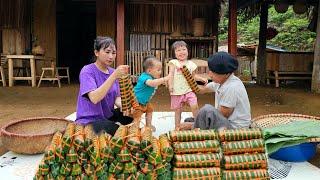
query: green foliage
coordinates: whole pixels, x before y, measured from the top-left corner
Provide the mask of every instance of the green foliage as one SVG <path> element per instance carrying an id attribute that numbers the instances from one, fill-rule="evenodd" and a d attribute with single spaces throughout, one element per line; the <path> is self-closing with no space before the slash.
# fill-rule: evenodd
<path id="1" fill-rule="evenodd" d="M 278 30 L 278 35 L 274 38 L 266 42 L 269 44 L 280 47 L 289 51 L 313 51 L 313 45 L 316 37 L 316 33 L 312 32 L 307 29 L 309 22 L 306 14 L 298 15 L 293 12 L 292 7 L 290 7 L 286 13 L 277 13 L 273 7 L 274 6 L 270 6 L 268 14 L 268 27 L 272 27 Z M 237 27 L 238 33 L 238 43 L 243 43 L 247 44 L 258 43 L 259 35 L 260 17 L 258 16 L 248 20 L 243 13 L 239 13 L 237 21 L 238 21 Z M 226 41 L 228 34 L 228 18 L 226 17 L 220 21 L 219 28 L 219 36 L 220 42 Z"/>

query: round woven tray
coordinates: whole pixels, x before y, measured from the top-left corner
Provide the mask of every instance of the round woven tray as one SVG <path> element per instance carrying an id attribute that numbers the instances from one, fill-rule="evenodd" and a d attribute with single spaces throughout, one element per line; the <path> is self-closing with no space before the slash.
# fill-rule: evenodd
<path id="1" fill-rule="evenodd" d="M 56 131 L 64 132 L 67 125 L 70 121 L 61 118 L 51 117 L 39 117 L 37 118 L 32 118 L 19 120 L 8 124 L 4 126 L 1 130 L 1 139 L 2 143 L 6 149 L 13 151 L 17 153 L 28 154 L 33 154 L 44 153 L 45 149 L 51 142 L 53 136 Z"/>
<path id="2" fill-rule="evenodd" d="M 287 124 L 294 121 L 316 120 L 320 120 L 320 117 L 314 116 L 304 115 L 300 114 L 286 113 L 280 113 L 278 114 L 272 114 L 259 116 L 253 119 L 252 118 L 252 122 L 251 127 L 265 128 L 272 127 L 279 125 Z M 310 138 L 309 141 L 312 142 L 320 142 L 320 138 Z"/>

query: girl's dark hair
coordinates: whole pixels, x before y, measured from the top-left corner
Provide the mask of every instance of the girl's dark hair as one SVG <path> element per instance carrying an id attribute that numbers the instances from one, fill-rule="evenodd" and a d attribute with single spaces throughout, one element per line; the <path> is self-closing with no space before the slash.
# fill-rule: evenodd
<path id="1" fill-rule="evenodd" d="M 156 58 L 156 57 L 152 55 L 147 55 L 149 56 L 144 57 L 143 62 L 143 70 L 144 72 L 148 69 L 154 66 L 154 62 L 157 61 L 161 62 Z"/>
<path id="2" fill-rule="evenodd" d="M 112 47 L 114 51 L 116 50 L 115 43 L 113 39 L 107 36 L 97 36 L 97 37 L 94 41 L 94 50 L 99 51 L 101 49 L 105 49 L 109 47 L 109 46 L 113 46 Z M 94 55 L 92 59 L 93 62 L 97 61 L 96 60 L 96 56 Z"/>
<path id="3" fill-rule="evenodd" d="M 110 45 L 115 47 L 115 43 L 113 39 L 109 37 L 105 36 L 98 36 L 94 41 L 94 50 L 100 51 L 98 50 L 103 49 L 105 49 L 109 47 Z"/>
<path id="4" fill-rule="evenodd" d="M 172 49 L 174 52 L 176 48 L 182 46 L 183 46 L 187 48 L 188 48 L 187 43 L 186 42 L 181 40 L 182 41 L 175 41 L 172 45 Z"/>

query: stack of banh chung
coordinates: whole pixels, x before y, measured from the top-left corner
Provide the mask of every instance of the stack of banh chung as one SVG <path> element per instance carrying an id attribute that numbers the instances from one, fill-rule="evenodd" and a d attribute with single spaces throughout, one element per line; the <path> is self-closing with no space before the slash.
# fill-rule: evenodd
<path id="1" fill-rule="evenodd" d="M 187 131 L 172 131 L 169 133 L 172 144 L 174 150 L 173 167 L 173 179 L 182 179 L 186 180 L 191 179 L 221 179 L 221 171 L 220 166 L 222 157 L 220 144 L 218 140 L 218 135 L 215 130 L 191 130 Z"/>
<path id="2" fill-rule="evenodd" d="M 112 161 L 113 155 L 109 144 L 111 137 L 110 135 L 104 132 L 98 135 L 95 134 L 91 126 L 83 126 L 69 123 L 63 136 L 60 132 L 56 132 L 52 140 L 52 142 L 48 147 L 35 175 L 34 179 L 101 179 L 106 178 L 109 165 L 108 161 Z"/>
<path id="3" fill-rule="evenodd" d="M 94 133 L 92 126 L 80 126 L 72 123 L 68 125 L 64 134 L 57 132 L 54 136 L 51 145 L 48 147 L 44 157 L 39 166 L 34 179 L 111 179 L 119 179 L 123 180 L 132 179 L 158 179 L 160 180 L 171 179 L 171 160 L 173 156 L 173 150 L 167 136 L 162 135 L 159 140 L 152 136 L 152 130 L 146 127 L 142 132 L 137 124 L 133 124 L 125 126 L 120 126 L 113 137 L 107 133 L 103 132 L 98 135 Z"/>
<path id="4" fill-rule="evenodd" d="M 228 180 L 239 179 L 260 179 L 258 180 L 270 179 L 267 169 L 267 157 L 265 153 L 265 147 L 264 143 L 263 134 L 260 129 L 233 129 L 229 130 L 224 130 L 219 132 L 220 140 L 222 144 L 222 148 L 224 156 L 225 166 L 224 164 L 225 169 L 223 172 L 224 179 Z"/>

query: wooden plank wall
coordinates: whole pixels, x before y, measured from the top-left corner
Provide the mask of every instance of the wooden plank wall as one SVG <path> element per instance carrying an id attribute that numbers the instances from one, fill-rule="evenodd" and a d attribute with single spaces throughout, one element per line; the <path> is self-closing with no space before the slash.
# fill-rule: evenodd
<path id="1" fill-rule="evenodd" d="M 116 1 L 114 0 L 96 0 L 96 23 L 97 31 L 96 29 L 97 35 L 98 36 L 109 36 L 113 38 L 115 41 L 116 23 Z"/>
<path id="2" fill-rule="evenodd" d="M 3 45 L 2 40 L 2 30 L 0 28 L 0 53 L 2 53 L 3 52 L 2 47 L 3 46 L 2 43 Z"/>
<path id="3" fill-rule="evenodd" d="M 56 51 L 57 53 L 56 46 L 56 0 L 45 0 L 47 1 L 39 0 L 34 0 L 33 3 L 33 29 L 32 31 L 37 40 L 36 43 L 42 46 L 45 50 L 45 56 L 48 57 L 56 58 Z"/>
<path id="4" fill-rule="evenodd" d="M 141 51 L 160 50 L 165 50 L 166 48 L 166 38 L 170 35 L 166 34 L 151 33 L 149 34 L 141 34 L 131 33 L 129 39 L 130 43 L 129 46 L 129 50 L 132 51 Z"/>
<path id="5" fill-rule="evenodd" d="M 22 54 L 26 52 L 26 49 L 30 50 L 30 27 L 31 5 L 31 0 L 13 0 L 6 2 L 2 1 L 0 4 L 0 13 L 1 11 L 0 20 L 0 30 L 1 28 L 0 35 L 3 38 L 0 38 L 0 51 L 4 54 Z"/>
<path id="6" fill-rule="evenodd" d="M 295 72 L 311 72 L 312 68 L 314 54 L 313 56 L 313 53 L 277 53 L 267 52 L 267 69 L 265 70 L 276 71 L 281 71 L 288 72 L 286 71 Z"/>
<path id="7" fill-rule="evenodd" d="M 127 4 L 126 11 L 127 16 L 126 23 L 128 27 L 129 32 L 150 33 L 171 33 L 179 30 L 181 34 L 192 35 L 192 19 L 201 17 L 206 19 L 205 31 L 205 35 L 211 35 L 215 34 L 213 28 L 213 24 L 218 23 L 215 18 L 216 14 L 214 9 L 217 8 L 214 3 L 205 5 L 189 5 L 188 3 L 184 4 L 158 4 L 154 5 L 148 4 Z"/>

